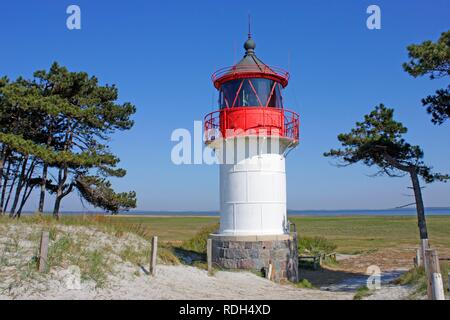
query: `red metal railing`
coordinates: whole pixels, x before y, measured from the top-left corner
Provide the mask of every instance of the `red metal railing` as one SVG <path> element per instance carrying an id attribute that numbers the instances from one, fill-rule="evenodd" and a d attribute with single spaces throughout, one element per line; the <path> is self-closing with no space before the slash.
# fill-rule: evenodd
<path id="1" fill-rule="evenodd" d="M 251 135 L 272 136 L 277 136 L 298 142 L 299 138 L 299 129 L 300 119 L 297 113 L 286 109 L 242 107 L 236 108 L 227 108 L 209 113 L 204 117 L 204 126 L 205 142 L 209 143 L 221 137 L 226 138 L 233 136 Z M 255 115 L 259 116 L 256 119 Z"/>

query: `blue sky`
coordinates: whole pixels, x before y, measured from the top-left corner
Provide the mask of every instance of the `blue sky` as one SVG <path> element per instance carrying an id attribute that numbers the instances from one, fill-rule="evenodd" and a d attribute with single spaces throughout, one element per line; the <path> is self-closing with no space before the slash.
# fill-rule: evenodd
<path id="1" fill-rule="evenodd" d="M 112 181 L 119 191 L 134 189 L 138 194 L 138 208 L 144 210 L 216 210 L 219 205 L 218 167 L 205 165 L 173 165 L 170 158 L 170 152 L 175 143 L 170 141 L 171 132 L 177 128 L 193 129 L 193 120 L 202 120 L 205 114 L 215 109 L 216 94 L 209 77 L 216 69 L 231 65 L 243 55 L 242 45 L 246 38 L 248 12 L 252 15 L 252 27 L 258 57 L 268 64 L 289 68 L 291 80 L 285 91 L 285 106 L 301 114 L 301 145 L 290 153 L 287 160 L 288 208 L 296 209 L 390 208 L 410 202 L 407 178 L 371 178 L 372 169 L 357 165 L 346 168 L 335 168 L 321 153 L 338 146 L 336 135 L 348 130 L 378 103 L 382 102 L 396 110 L 396 117 L 409 128 L 408 141 L 423 146 L 426 161 L 439 171 L 450 172 L 450 122 L 440 126 L 432 125 L 419 99 L 447 84 L 448 80 L 413 79 L 403 71 L 401 65 L 407 58 L 406 45 L 440 37 L 440 33 L 449 29 L 450 4 L 447 0 L 351 1 L 119 1 L 27 1 L 17 0 L 0 3 L 0 75 L 31 77 L 34 70 L 46 68 L 55 60 L 72 70 L 85 71 L 98 77 L 102 83 L 117 84 L 121 101 L 129 101 L 137 105 L 136 124 L 132 131 L 115 134 L 111 142 L 112 150 L 120 156 L 122 165 L 129 172 L 125 178 Z M 450 184 L 435 183 L 424 189 L 425 206 L 450 206 Z M 66 29 L 66 7 L 75 3 L 81 7 L 82 30 Z M 371 4 L 379 4 L 382 16 L 382 30 L 366 29 L 367 7 Z M 83 208 L 76 195 L 64 200 L 62 210 L 79 210 Z"/>

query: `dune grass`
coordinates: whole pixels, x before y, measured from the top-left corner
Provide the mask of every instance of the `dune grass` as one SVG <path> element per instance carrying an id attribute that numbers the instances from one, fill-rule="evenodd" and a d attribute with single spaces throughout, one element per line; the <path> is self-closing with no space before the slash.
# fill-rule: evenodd
<path id="1" fill-rule="evenodd" d="M 353 298 L 353 300 L 362 300 L 362 299 L 367 297 L 371 295 L 372 295 L 373 291 L 371 290 L 366 286 L 362 286 L 357 289 L 355 294 Z"/>
<path id="2" fill-rule="evenodd" d="M 311 282 L 306 279 L 300 279 L 302 280 L 298 280 L 300 281 L 294 284 L 297 288 L 311 289 L 314 288 L 314 287 Z"/>
<path id="3" fill-rule="evenodd" d="M 154 234 L 145 224 L 133 223 L 122 223 L 118 221 L 112 221 L 111 217 L 94 215 L 86 216 L 70 216 L 64 217 L 57 221 L 50 216 L 32 215 L 34 216 L 25 216 L 17 220 L 6 217 L 0 217 L 0 224 L 10 224 L 16 226 L 33 226 L 34 230 L 27 236 L 27 240 L 35 244 L 36 251 L 33 257 L 30 256 L 30 266 L 21 266 L 14 264 L 22 273 L 26 272 L 31 274 L 36 272 L 38 254 L 37 249 L 39 245 L 41 230 L 48 230 L 50 239 L 48 257 L 47 272 L 56 267 L 65 268 L 70 265 L 74 265 L 80 268 L 82 280 L 93 280 L 98 288 L 104 286 L 115 262 L 111 260 L 111 254 L 115 254 L 124 261 L 128 261 L 137 266 L 148 265 L 150 254 L 150 245 L 142 247 L 136 246 L 131 243 L 115 253 L 111 245 L 99 245 L 97 249 L 90 248 L 90 243 L 93 235 L 80 232 L 62 231 L 61 226 L 78 226 L 100 231 L 110 235 L 114 238 L 121 238 L 127 233 L 136 235 L 149 241 Z M 180 263 L 174 252 L 174 248 L 161 242 L 158 246 L 158 259 L 159 263 L 176 265 Z M 8 238 L 6 243 L 0 245 L 1 252 L 5 250 L 0 256 L 0 266 L 9 264 L 4 253 L 8 251 L 17 252 L 21 233 L 14 233 Z"/>
<path id="4" fill-rule="evenodd" d="M 406 285 L 410 285 L 414 286 L 415 290 L 413 297 L 416 295 L 427 295 L 427 279 L 424 267 L 417 267 L 410 270 L 394 281 L 395 284 Z M 444 288 L 444 292 L 447 294 L 449 288 L 448 285 L 447 276 L 450 271 L 450 267 L 448 262 L 440 262 L 440 271 L 442 276 Z"/>
<path id="5" fill-rule="evenodd" d="M 196 233 L 193 237 L 189 239 L 184 241 L 181 246 L 182 249 L 193 251 L 202 254 L 206 254 L 207 248 L 207 240 L 210 234 L 216 232 L 219 227 L 219 223 L 216 223 L 205 226 Z"/>
<path id="6" fill-rule="evenodd" d="M 138 217 L 91 215 L 63 216 L 58 222 L 50 216 L 23 216 L 19 221 L 0 216 L 0 224 L 19 224 L 38 226 L 36 230 L 27 237 L 38 246 L 40 230 L 45 229 L 50 232 L 49 267 L 73 264 L 80 266 L 83 278 L 94 280 L 98 286 L 103 286 L 110 267 L 107 251 L 95 250 L 87 250 L 67 234 L 60 234 L 60 226 L 84 226 L 96 229 L 119 238 L 130 232 L 149 241 L 155 235 L 159 236 L 158 257 L 159 263 L 172 264 L 180 264 L 180 249 L 182 255 L 195 253 L 201 256 L 191 260 L 191 264 L 201 268 L 207 268 L 204 259 L 207 236 L 218 228 L 218 217 Z M 415 217 L 397 216 L 374 216 L 306 217 L 294 216 L 289 219 L 296 224 L 299 237 L 299 251 L 313 252 L 318 251 L 327 253 L 333 251 L 344 253 L 358 253 L 387 248 L 416 247 L 418 242 L 418 233 Z M 449 248 L 450 240 L 450 216 L 430 216 L 427 221 L 432 246 Z M 138 249 L 126 246 L 121 251 L 116 253 L 122 260 L 130 262 L 135 265 L 147 265 L 150 252 L 150 247 Z M 412 270 L 402 277 L 400 284 L 411 284 L 417 286 L 420 292 L 424 291 L 424 275 L 418 270 Z M 4 251 L 17 251 L 19 235 L 15 234 L 10 237 L 5 245 Z M 36 270 L 36 259 L 31 259 L 21 269 L 25 279 Z M 0 254 L 0 266 L 8 264 L 5 254 Z M 355 298 L 364 297 L 368 293 L 362 288 Z M 448 266 L 441 266 L 444 276 L 448 270 Z M 306 282 L 300 286 L 309 287 Z"/>
<path id="7" fill-rule="evenodd" d="M 325 216 L 315 217 L 307 216 L 309 217 L 290 217 L 289 219 L 296 224 L 299 236 L 304 237 L 310 237 L 321 236 L 337 245 L 337 251 L 341 253 L 358 253 L 365 252 L 376 249 L 405 247 L 418 247 L 419 238 L 416 217 L 412 216 L 348 216 L 326 217 Z M 450 216 L 429 216 L 427 219 L 430 242 L 434 248 L 440 246 L 448 248 L 450 245 Z"/>
<path id="8" fill-rule="evenodd" d="M 376 249 L 418 246 L 418 234 L 417 221 L 414 216 L 335 216 L 331 217 L 323 216 L 290 216 L 289 220 L 296 224 L 299 237 L 308 238 L 322 237 L 337 246 L 336 251 L 343 253 L 358 253 L 370 251 Z M 126 232 L 131 232 L 149 240 L 154 235 L 158 235 L 160 243 L 171 242 L 185 243 L 203 229 L 213 228 L 218 222 L 218 217 L 201 217 L 195 216 L 181 217 L 111 216 L 63 216 L 59 223 L 70 225 L 94 225 L 105 231 L 120 234 Z M 450 216 L 428 216 L 427 221 L 431 244 L 435 247 L 450 247 Z M 24 217 L 20 219 L 31 223 L 36 222 L 51 225 L 55 221 L 50 217 L 39 217 Z M 4 220 L 10 220 L 7 218 L 0 218 L 0 223 Z"/>
<path id="9" fill-rule="evenodd" d="M 310 254 L 314 255 L 319 254 L 328 254 L 334 252 L 338 246 L 336 244 L 324 237 L 320 236 L 311 237 L 307 237 L 299 236 L 298 239 L 298 250 L 299 254 Z"/>
<path id="10" fill-rule="evenodd" d="M 335 216 L 331 217 L 323 216 L 290 216 L 289 220 L 296 224 L 299 237 L 308 238 L 322 237 L 337 246 L 336 251 L 343 253 L 360 253 L 383 248 L 413 247 L 418 245 L 418 236 L 417 219 L 413 216 Z M 183 242 L 190 239 L 203 228 L 218 224 L 218 217 L 126 217 L 122 216 L 109 218 L 113 221 L 132 224 L 137 223 L 147 226 L 150 232 L 158 235 L 161 241 L 176 241 Z M 450 247 L 450 216 L 428 216 L 427 221 L 431 244 L 436 247 Z"/>
<path id="11" fill-rule="evenodd" d="M 191 238 L 203 228 L 216 224 L 218 221 L 218 217 L 149 217 L 139 217 L 133 216 L 129 217 L 123 216 L 111 216 L 107 219 L 110 219 L 111 223 L 117 223 L 121 225 L 137 225 L 135 224 L 145 225 L 150 233 L 158 236 L 161 241 L 179 242 L 183 242 Z"/>

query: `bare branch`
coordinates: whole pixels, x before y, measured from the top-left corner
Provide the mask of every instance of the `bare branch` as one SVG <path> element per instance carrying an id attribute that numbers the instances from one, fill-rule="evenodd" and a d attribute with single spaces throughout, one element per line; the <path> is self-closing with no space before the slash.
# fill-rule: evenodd
<path id="1" fill-rule="evenodd" d="M 404 205 L 396 207 L 394 208 L 397 209 L 406 207 L 417 204 L 414 202 L 412 203 L 411 203 Z"/>

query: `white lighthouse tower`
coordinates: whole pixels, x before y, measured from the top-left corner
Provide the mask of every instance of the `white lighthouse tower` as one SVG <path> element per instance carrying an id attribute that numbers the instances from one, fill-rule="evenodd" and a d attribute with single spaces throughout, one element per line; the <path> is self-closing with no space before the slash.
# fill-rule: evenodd
<path id="1" fill-rule="evenodd" d="M 296 146 L 299 140 L 299 117 L 297 113 L 284 109 L 282 91 L 288 85 L 289 75 L 285 70 L 264 64 L 255 54 L 255 43 L 250 35 L 244 45 L 245 54 L 242 60 L 234 66 L 222 69 L 213 74 L 212 79 L 215 87 L 219 92 L 219 110 L 208 114 L 205 118 L 204 126 L 207 145 L 215 151 L 220 163 L 220 227 L 217 233 L 210 236 L 213 242 L 212 258 L 214 263 L 223 268 L 238 269 L 273 270 L 273 274 L 269 276 L 276 281 L 283 279 L 297 280 L 297 251 L 287 218 L 286 203 L 286 183 L 285 156 L 288 150 Z"/>

